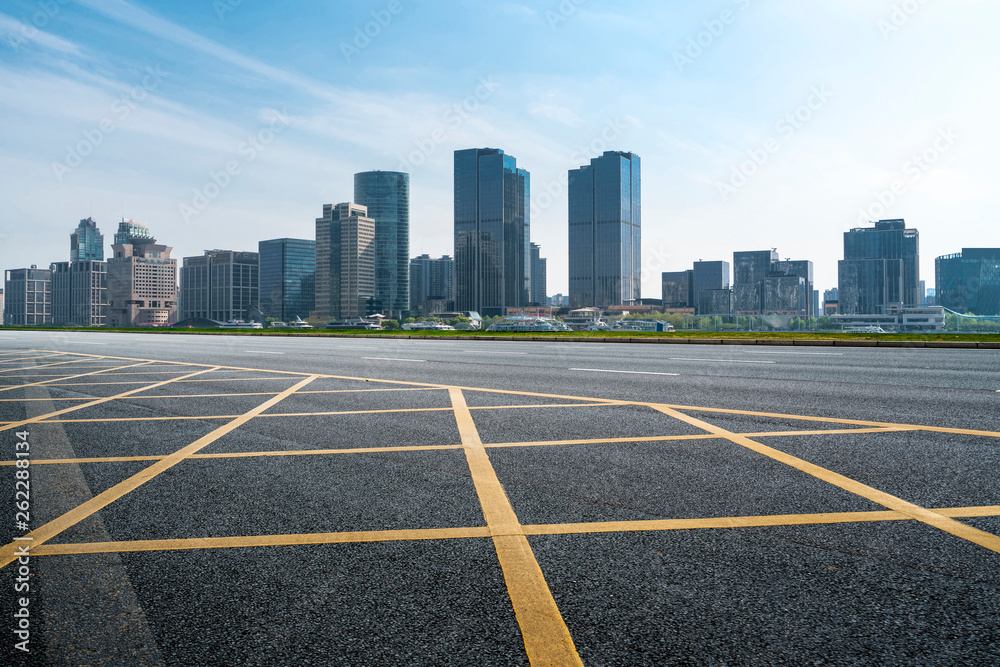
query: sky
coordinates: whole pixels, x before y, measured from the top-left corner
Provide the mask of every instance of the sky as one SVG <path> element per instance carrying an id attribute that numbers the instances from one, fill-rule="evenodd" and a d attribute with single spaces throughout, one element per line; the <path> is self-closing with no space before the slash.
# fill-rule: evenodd
<path id="1" fill-rule="evenodd" d="M 69 236 L 81 218 L 94 217 L 105 236 L 106 254 L 121 217 L 142 221 L 180 258 L 212 249 L 256 250 L 259 240 L 282 237 L 312 238 L 324 204 L 352 200 L 354 173 L 374 168 L 411 173 L 411 256 L 453 254 L 453 151 L 473 147 L 500 147 L 532 175 L 531 236 L 548 259 L 548 294 L 567 293 L 567 173 L 608 149 L 635 152 L 642 160 L 643 297 L 660 297 L 660 272 L 689 269 L 696 260 L 732 260 L 733 251 L 777 248 L 780 257 L 814 261 L 816 289 L 835 287 L 844 231 L 872 220 L 901 218 L 921 232 L 921 279 L 934 286 L 934 258 L 970 247 L 1000 247 L 994 191 L 1000 176 L 1000 43 L 994 38 L 1000 7 L 994 0 L 543 0 L 536 2 L 469 0 L 387 0 L 268 2 L 262 0 L 0 0 L 0 270 L 69 260 Z"/>

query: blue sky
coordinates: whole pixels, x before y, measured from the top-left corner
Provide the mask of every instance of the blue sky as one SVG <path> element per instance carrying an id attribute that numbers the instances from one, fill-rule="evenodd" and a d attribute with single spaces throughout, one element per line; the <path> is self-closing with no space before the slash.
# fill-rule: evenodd
<path id="1" fill-rule="evenodd" d="M 124 0 L 1 0 L 0 10 L 0 194 L 0 269 L 68 260 L 70 234 L 79 219 L 93 215 L 109 241 L 121 216 L 144 221 L 179 259 L 212 247 L 254 251 L 258 240 L 286 236 L 311 238 L 323 205 L 352 199 L 353 173 L 371 168 L 411 172 L 411 254 L 452 254 L 452 154 L 457 148 L 501 147 L 532 174 L 532 236 L 549 260 L 549 294 L 567 291 L 566 173 L 605 149 L 633 151 L 643 160 L 643 296 L 658 297 L 660 271 L 688 269 L 695 259 L 731 259 L 733 251 L 777 248 L 782 257 L 814 260 L 818 290 L 835 286 L 843 232 L 867 219 L 904 218 L 921 232 L 921 277 L 933 284 L 933 258 L 969 246 L 1000 246 L 995 200 L 1000 140 L 1000 49 L 994 35 L 1000 4 L 989 0 L 785 0 L 642 1 L 558 0 L 531 2 L 414 0 L 273 3 L 260 0 L 189 0 L 153 3 Z"/>

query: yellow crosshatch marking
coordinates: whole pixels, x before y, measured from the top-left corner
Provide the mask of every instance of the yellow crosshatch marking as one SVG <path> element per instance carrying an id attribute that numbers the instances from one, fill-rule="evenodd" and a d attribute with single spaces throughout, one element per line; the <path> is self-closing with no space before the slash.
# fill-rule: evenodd
<path id="1" fill-rule="evenodd" d="M 915 521 L 1000 554 L 1000 538 L 958 520 L 1000 516 L 1000 506 L 925 508 L 762 443 L 762 439 L 916 432 L 958 434 L 973 437 L 1000 438 L 1000 432 L 837 418 L 494 389 L 107 356 L 34 350 L 2 354 L 0 361 L 0 393 L 27 388 L 53 389 L 121 385 L 124 390 L 108 396 L 33 398 L 0 398 L 0 404 L 24 401 L 64 401 L 64 407 L 29 419 L 0 423 L 0 431 L 51 424 L 226 420 L 204 435 L 166 455 L 87 457 L 31 460 L 32 465 L 148 463 L 147 467 L 29 533 L 32 556 L 72 556 L 84 554 L 432 540 L 491 539 L 531 665 L 581 665 L 580 657 L 529 542 L 528 536 L 670 531 Z M 464 454 L 486 525 L 392 530 L 263 535 L 222 535 L 194 538 L 52 544 L 52 539 L 184 461 L 207 460 L 221 462 L 259 458 L 328 457 L 458 450 Z M 689 443 L 693 445 L 727 441 L 886 508 L 868 511 L 522 525 L 493 467 L 489 452 L 509 448 L 596 447 L 635 443 Z M 383 446 L 202 453 L 206 447 L 254 420 L 279 423 L 282 418 L 309 417 L 332 420 L 348 415 L 383 416 L 440 412 L 452 414 L 459 439 L 450 443 L 388 442 Z M 673 424 L 683 423 L 696 433 L 482 443 L 475 416 L 491 412 L 512 420 L 529 419 L 533 409 L 557 410 L 584 407 L 630 407 L 652 408 Z M 139 407 L 152 411 L 169 401 L 189 401 L 204 408 L 201 415 L 157 414 L 142 417 L 92 416 L 76 418 L 72 413 L 86 408 Z M 310 397 L 314 408 L 343 395 L 368 396 L 379 397 L 378 409 L 292 411 L 271 410 L 290 397 Z M 710 423 L 712 414 L 781 419 L 790 430 L 740 433 Z M 446 404 L 426 407 L 384 407 L 396 397 L 436 389 Z M 211 414 L 212 399 L 241 398 L 253 404 L 252 409 L 232 414 Z M 272 391 L 226 391 L 228 384 L 257 381 L 280 382 Z M 202 383 L 200 393 L 148 394 L 153 390 L 188 383 Z M 16 542 L 0 546 L 0 569 L 12 563 Z M 316 380 L 337 380 L 349 388 L 326 389 L 310 387 Z M 166 379 L 123 379 L 127 376 L 177 376 Z M 828 429 L 804 428 L 819 423 L 841 427 Z M 537 401 L 510 404 L 511 397 Z M 474 393 L 477 405 L 469 406 L 466 399 Z M 86 393 L 86 389 L 70 389 L 66 393 Z M 9 457 L 0 466 L 13 466 Z"/>

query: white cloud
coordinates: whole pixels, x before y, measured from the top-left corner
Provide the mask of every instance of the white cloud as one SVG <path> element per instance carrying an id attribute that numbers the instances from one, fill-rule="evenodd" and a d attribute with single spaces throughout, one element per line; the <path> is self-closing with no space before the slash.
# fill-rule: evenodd
<path id="1" fill-rule="evenodd" d="M 11 46 L 18 48 L 23 45 L 32 42 L 55 51 L 70 55 L 81 56 L 80 48 L 73 43 L 45 32 L 36 27 L 25 24 L 5 14 L 0 13 L 0 33 L 5 33 L 5 41 Z"/>

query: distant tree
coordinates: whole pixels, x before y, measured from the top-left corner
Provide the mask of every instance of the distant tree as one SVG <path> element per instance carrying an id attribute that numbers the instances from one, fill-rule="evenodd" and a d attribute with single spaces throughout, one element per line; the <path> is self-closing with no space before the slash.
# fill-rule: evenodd
<path id="1" fill-rule="evenodd" d="M 398 321 L 394 319 L 382 319 L 381 326 L 385 329 L 389 329 L 391 330 L 400 329 L 400 325 Z"/>

